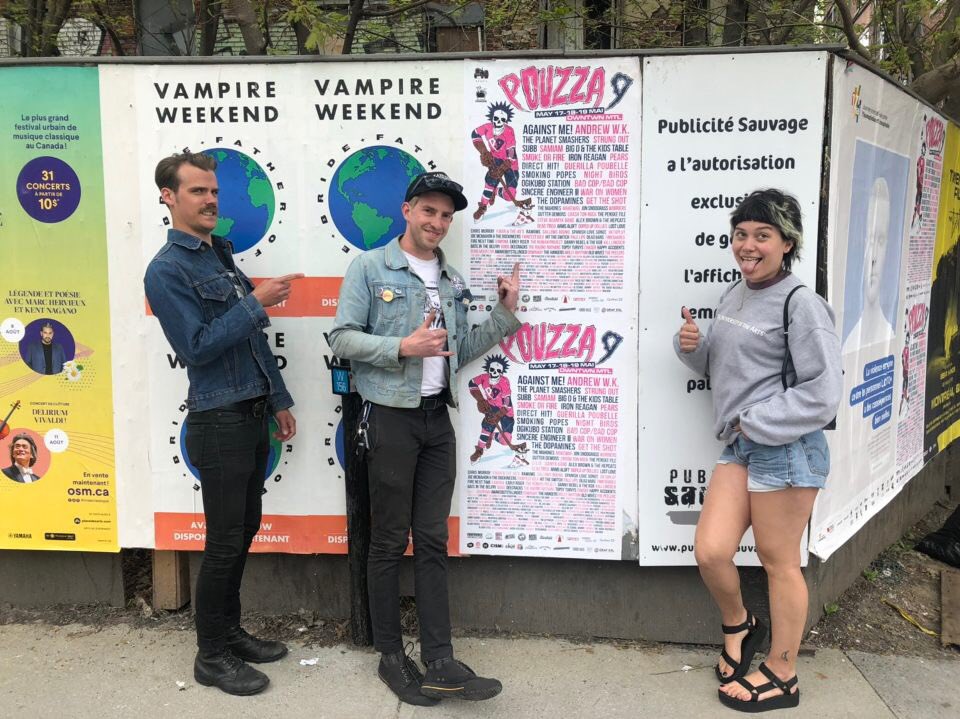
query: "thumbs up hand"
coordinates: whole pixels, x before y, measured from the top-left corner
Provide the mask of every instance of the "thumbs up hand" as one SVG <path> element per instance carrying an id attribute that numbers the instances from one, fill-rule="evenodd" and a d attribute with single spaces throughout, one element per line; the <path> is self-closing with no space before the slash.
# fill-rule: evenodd
<path id="1" fill-rule="evenodd" d="M 688 308 L 682 307 L 682 314 L 685 323 L 681 327 L 679 333 L 679 347 L 682 352 L 691 352 L 696 350 L 700 341 L 700 331 L 691 314 Z"/>
<path id="2" fill-rule="evenodd" d="M 441 328 L 431 329 L 436 316 L 436 310 L 432 309 L 428 314 L 423 323 L 412 333 L 401 340 L 399 353 L 400 357 L 414 356 L 425 357 L 447 357 L 452 356 L 453 352 L 446 350 L 447 336 L 447 331 Z"/>

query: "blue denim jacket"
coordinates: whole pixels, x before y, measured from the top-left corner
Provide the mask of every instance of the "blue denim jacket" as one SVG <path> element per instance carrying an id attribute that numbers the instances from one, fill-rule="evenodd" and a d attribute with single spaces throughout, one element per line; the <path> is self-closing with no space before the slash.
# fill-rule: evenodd
<path id="1" fill-rule="evenodd" d="M 171 346 L 187 367 L 189 382 L 187 405 L 189 410 L 200 411 L 266 395 L 273 413 L 295 404 L 286 389 L 263 329 L 271 324 L 263 307 L 251 293 L 254 285 L 238 268 L 233 268 L 246 289 L 247 295 L 240 299 L 234 284 L 214 250 L 197 237 L 175 229 L 169 229 L 167 242 L 149 264 L 144 279 L 146 296 Z M 213 243 L 226 252 L 232 266 L 232 247 L 228 241 L 214 235 Z"/>
<path id="2" fill-rule="evenodd" d="M 416 407 L 420 402 L 423 362 L 421 357 L 399 357 L 400 341 L 423 323 L 426 289 L 421 279 L 412 271 L 396 237 L 384 247 L 361 254 L 349 266 L 341 287 L 334 327 L 329 336 L 329 343 L 335 355 L 350 360 L 356 388 L 364 399 L 379 404 L 402 408 Z M 448 358 L 450 403 L 458 407 L 457 376 L 459 368 L 480 356 L 504 337 L 518 329 L 522 325 L 509 310 L 498 303 L 489 317 L 479 326 L 468 327 L 466 310 L 471 297 L 460 274 L 447 263 L 442 252 L 437 250 L 440 266 L 439 293 L 449 346 L 456 353 Z"/>

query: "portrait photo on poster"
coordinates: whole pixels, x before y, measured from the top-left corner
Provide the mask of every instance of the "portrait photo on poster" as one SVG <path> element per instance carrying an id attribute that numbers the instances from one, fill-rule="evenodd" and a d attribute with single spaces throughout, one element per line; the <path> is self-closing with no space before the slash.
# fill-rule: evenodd
<path id="1" fill-rule="evenodd" d="M 857 140 L 851 184 L 848 234 L 841 341 L 844 353 L 894 338 L 898 321 L 899 277 L 908 177 L 910 166 L 908 158 L 862 140 Z"/>
<path id="2" fill-rule="evenodd" d="M 23 484 L 31 484 L 42 479 L 49 469 L 50 463 L 50 454 L 46 448 L 43 440 L 36 432 L 20 427 L 13 426 L 9 435 L 5 437 L 0 445 L 0 470 L 6 479 Z"/>
<path id="3" fill-rule="evenodd" d="M 76 346 L 72 333 L 63 323 L 50 318 L 40 318 L 29 323 L 25 328 L 23 337 L 19 343 L 19 352 L 23 361 L 33 372 L 43 375 L 56 375 L 62 373 L 65 364 L 73 361 L 76 353 Z"/>

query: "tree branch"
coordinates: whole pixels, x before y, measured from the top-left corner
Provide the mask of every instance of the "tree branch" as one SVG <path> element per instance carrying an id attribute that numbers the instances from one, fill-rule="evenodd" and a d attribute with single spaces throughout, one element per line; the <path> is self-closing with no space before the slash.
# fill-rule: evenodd
<path id="1" fill-rule="evenodd" d="M 367 18 L 377 18 L 388 17 L 404 13 L 411 10 L 416 9 L 434 1 L 435 0 L 415 0 L 415 1 L 403 6 L 389 10 L 378 11 L 370 10 L 366 11 L 363 15 Z"/>
<path id="2" fill-rule="evenodd" d="M 117 56 L 125 56 L 126 52 L 122 45 L 122 41 L 115 27 L 112 19 L 107 17 L 100 3 L 95 0 L 90 4 L 97 18 L 96 25 L 109 36 L 114 50 Z"/>
<path id="3" fill-rule="evenodd" d="M 955 57 L 916 78 L 910 85 L 911 89 L 928 101 L 936 105 L 949 95 L 960 91 L 960 57 Z"/>
<path id="4" fill-rule="evenodd" d="M 867 49 L 861 43 L 857 35 L 850 9 L 847 5 L 846 0 L 834 0 L 834 3 L 838 10 L 841 16 L 843 31 L 852 50 L 865 59 L 872 63 L 874 60 Z"/>

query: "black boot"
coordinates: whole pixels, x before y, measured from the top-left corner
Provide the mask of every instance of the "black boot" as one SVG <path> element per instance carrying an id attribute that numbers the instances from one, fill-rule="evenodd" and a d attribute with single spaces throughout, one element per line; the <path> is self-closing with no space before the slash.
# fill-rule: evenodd
<path id="1" fill-rule="evenodd" d="M 468 666 L 452 657 L 447 657 L 428 663 L 425 676 L 421 684 L 421 692 L 426 696 L 436 698 L 457 698 L 469 700 L 485 700 L 498 695 L 502 690 L 502 683 L 496 679 L 479 677 Z"/>
<path id="2" fill-rule="evenodd" d="M 205 686 L 214 686 L 229 694 L 238 695 L 252 695 L 263 691 L 269 683 L 269 678 L 261 672 L 245 663 L 229 650 L 225 649 L 218 652 L 207 653 L 202 651 L 197 654 L 194 667 L 194 677 L 197 682 Z"/>
<path id="3" fill-rule="evenodd" d="M 263 640 L 253 636 L 239 626 L 226 631 L 226 637 L 227 647 L 238 657 L 246 662 L 263 663 L 275 661 L 286 655 L 288 651 L 286 645 L 279 641 Z"/>
<path id="4" fill-rule="evenodd" d="M 420 687 L 423 676 L 415 662 L 402 651 L 390 654 L 385 653 L 381 655 L 378 671 L 378 676 L 396 695 L 400 700 L 406 703 L 419 706 L 435 706 L 439 701 L 420 694 Z"/>

